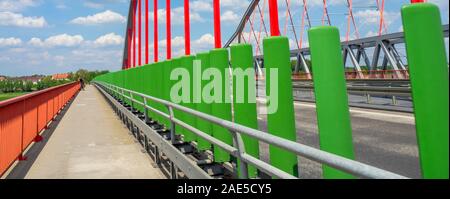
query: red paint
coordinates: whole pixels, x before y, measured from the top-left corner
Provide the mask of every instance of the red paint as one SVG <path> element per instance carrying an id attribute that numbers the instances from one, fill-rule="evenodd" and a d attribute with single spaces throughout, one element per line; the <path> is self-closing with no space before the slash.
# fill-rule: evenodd
<path id="1" fill-rule="evenodd" d="M 47 125 L 60 111 L 78 92 L 80 88 L 79 82 L 75 82 L 43 90 L 0 102 L 0 175 L 1 177 L 16 160 L 24 161 L 27 158 L 23 155 L 25 150 L 33 142 L 39 140 L 39 134 Z"/>
<path id="2" fill-rule="evenodd" d="M 131 28 L 129 29 L 128 30 L 128 64 L 127 69 L 131 68 L 132 64 L 132 28 Z"/>
<path id="3" fill-rule="evenodd" d="M 271 36 L 280 36 L 279 22 L 278 17 L 278 7 L 277 0 L 269 0 L 269 8 L 270 20 L 270 24 Z"/>
<path id="4" fill-rule="evenodd" d="M 220 48 L 222 47 L 221 36 L 221 29 L 220 12 L 220 2 L 219 0 L 215 0 L 213 1 L 214 13 L 214 32 L 215 44 L 215 48 Z"/>
<path id="5" fill-rule="evenodd" d="M 133 65 L 131 66 L 135 67 L 136 65 L 136 21 L 135 12 L 136 14 L 135 0 L 133 0 L 132 17 L 132 42 L 133 40 L 132 55 Z"/>
<path id="6" fill-rule="evenodd" d="M 145 41 L 145 64 L 149 64 L 149 26 L 149 14 L 148 16 L 149 8 L 149 0 L 146 0 L 145 7 Z"/>
<path id="7" fill-rule="evenodd" d="M 34 138 L 34 142 L 41 142 L 43 139 L 44 138 L 40 135 L 38 135 Z"/>
<path id="8" fill-rule="evenodd" d="M 154 62 L 158 62 L 158 12 L 158 5 L 157 0 L 154 0 Z"/>
<path id="9" fill-rule="evenodd" d="M 384 10 L 385 0 L 382 0 L 380 11 L 380 19 L 379 30 L 378 35 L 381 36 L 383 31 L 383 26 L 385 25 L 384 22 Z M 379 1 L 377 1 L 377 4 L 379 4 Z M 385 27 L 386 29 L 386 26 Z"/>
<path id="10" fill-rule="evenodd" d="M 142 54 L 141 49 L 142 49 L 141 46 L 141 42 L 142 44 L 141 40 L 142 36 L 141 38 L 142 29 L 141 14 L 142 7 L 141 9 L 141 0 L 138 0 L 138 38 L 139 36 L 138 41 L 138 65 L 140 66 L 142 65 L 141 60 L 141 52 Z"/>
<path id="11" fill-rule="evenodd" d="M 166 0 L 166 34 L 167 48 L 166 59 L 169 60 L 171 59 L 172 55 L 171 37 L 171 2 L 170 0 Z"/>
<path id="12" fill-rule="evenodd" d="M 184 0 L 184 21 L 185 39 L 185 55 L 189 55 L 191 54 L 190 31 L 190 11 L 189 0 Z"/>
<path id="13" fill-rule="evenodd" d="M 411 3 L 423 3 L 426 1 L 424 0 L 411 0 Z"/>

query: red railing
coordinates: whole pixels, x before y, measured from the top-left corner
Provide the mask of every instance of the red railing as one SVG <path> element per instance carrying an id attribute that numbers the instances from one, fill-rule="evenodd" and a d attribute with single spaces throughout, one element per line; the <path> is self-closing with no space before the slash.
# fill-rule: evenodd
<path id="1" fill-rule="evenodd" d="M 80 85 L 79 82 L 75 82 L 35 92 L 8 100 L 0 102 L 0 176 L 2 176 L 17 159 L 23 160 L 23 152 L 32 142 L 41 140 L 40 133 L 42 130 L 46 129 L 48 125 L 68 102 L 77 94 L 80 89 Z"/>

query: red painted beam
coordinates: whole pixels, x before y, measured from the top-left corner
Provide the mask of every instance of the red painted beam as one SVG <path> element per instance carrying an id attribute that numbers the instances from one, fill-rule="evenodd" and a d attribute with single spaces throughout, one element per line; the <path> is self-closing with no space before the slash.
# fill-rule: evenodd
<path id="1" fill-rule="evenodd" d="M 136 16 L 136 12 L 135 1 L 137 0 L 133 0 L 133 6 L 132 21 L 132 25 L 133 29 L 132 34 L 133 45 L 132 50 L 133 48 L 132 52 L 133 56 L 132 55 L 133 63 L 133 67 L 137 66 L 136 65 Z"/>
<path id="2" fill-rule="evenodd" d="M 132 62 L 132 57 L 131 59 L 132 53 L 132 30 L 130 27 L 128 30 L 128 44 L 127 42 L 128 48 L 127 65 L 126 69 L 127 69 L 131 68 Z"/>
<path id="3" fill-rule="evenodd" d="M 166 0 L 166 34 L 167 48 L 166 59 L 169 60 L 171 59 L 172 55 L 171 37 L 171 2 L 170 0 Z"/>
<path id="4" fill-rule="evenodd" d="M 154 62 L 158 62 L 158 5 L 157 0 L 154 0 L 154 33 Z"/>
<path id="5" fill-rule="evenodd" d="M 145 41 L 145 64 L 149 64 L 149 26 L 149 14 L 148 16 L 149 8 L 149 0 L 146 0 L 145 5 Z"/>
<path id="6" fill-rule="evenodd" d="M 185 37 L 185 55 L 190 55 L 191 53 L 190 33 L 190 11 L 189 0 L 184 0 L 184 19 Z"/>
<path id="7" fill-rule="evenodd" d="M 141 5 L 141 1 L 143 0 L 138 0 L 138 31 L 138 65 L 140 66 L 142 65 L 141 60 L 142 60 L 141 57 L 142 54 L 141 49 L 142 49 L 141 42 L 142 30 L 141 13 L 142 8 Z"/>
<path id="8" fill-rule="evenodd" d="M 269 8 L 270 20 L 270 24 L 271 36 L 280 36 L 279 22 L 278 15 L 278 7 L 277 0 L 269 0 Z"/>
<path id="9" fill-rule="evenodd" d="M 213 1 L 214 13 L 214 32 L 215 44 L 215 48 L 220 48 L 222 47 L 221 36 L 221 29 L 220 12 L 220 2 L 219 0 L 215 0 Z"/>
<path id="10" fill-rule="evenodd" d="M 423 3 L 426 1 L 424 0 L 411 0 L 411 3 Z"/>

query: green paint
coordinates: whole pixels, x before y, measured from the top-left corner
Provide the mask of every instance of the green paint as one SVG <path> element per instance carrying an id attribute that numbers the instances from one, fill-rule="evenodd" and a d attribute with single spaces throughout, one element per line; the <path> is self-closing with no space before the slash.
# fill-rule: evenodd
<path id="1" fill-rule="evenodd" d="M 343 59 L 341 49 L 339 32 L 338 28 L 329 26 L 324 27 L 315 27 L 310 29 L 308 33 L 311 53 L 311 59 L 313 64 L 314 76 L 313 75 L 317 110 L 317 116 L 320 144 L 320 148 L 325 151 L 354 160 L 354 153 L 352 139 L 352 134 L 347 92 Z M 353 178 L 353 176 L 341 171 L 325 165 L 323 165 L 323 174 L 324 178 L 333 179 L 340 179 Z"/>
<path id="2" fill-rule="evenodd" d="M 130 90 L 137 91 L 139 90 L 139 78 L 138 73 L 139 69 L 137 68 L 133 68 L 132 73 L 132 89 Z M 142 106 L 135 102 L 134 104 L 134 108 L 138 110 L 138 111 L 142 110 Z M 136 95 L 133 96 L 136 101 L 140 101 L 141 99 L 141 97 L 140 97 Z"/>
<path id="3" fill-rule="evenodd" d="M 439 9 L 436 5 L 429 3 L 418 3 L 405 6 L 402 9 L 402 15 L 408 61 L 412 88 L 412 92 L 416 121 L 416 128 L 422 172 L 423 177 L 427 179 L 449 179 L 449 86 L 447 56 L 444 40 L 440 13 Z"/>
<path id="4" fill-rule="evenodd" d="M 143 91 L 143 71 L 143 67 L 140 67 L 136 68 L 136 90 L 138 93 L 142 93 Z M 138 110 L 142 113 L 144 113 L 144 106 L 142 105 L 138 105 Z M 137 98 L 140 103 L 144 103 L 144 99 L 141 97 L 137 97 Z"/>
<path id="5" fill-rule="evenodd" d="M 190 76 L 189 93 L 189 102 L 185 103 L 183 103 L 183 107 L 184 106 L 191 109 L 195 109 L 195 105 L 193 102 L 193 75 L 193 60 L 196 58 L 193 56 L 183 56 L 181 59 L 181 63 L 184 68 L 188 71 Z M 184 141 L 189 142 L 196 141 L 197 137 L 194 133 L 191 132 L 186 129 L 184 129 Z M 196 121 L 195 117 L 189 114 L 183 113 L 184 115 L 184 120 L 182 120 L 191 126 L 195 127 L 196 125 Z"/>
<path id="6" fill-rule="evenodd" d="M 152 84 L 153 86 L 152 80 L 153 82 L 152 75 L 152 65 L 147 65 L 143 67 L 143 72 L 142 70 L 143 76 L 143 81 L 142 79 L 143 87 L 143 93 L 150 96 L 152 95 Z M 154 112 L 150 111 L 148 111 L 148 117 L 150 118 L 154 118 Z M 154 103 L 150 100 L 148 100 L 147 103 L 149 106 L 153 108 L 154 107 Z"/>
<path id="7" fill-rule="evenodd" d="M 291 79 L 292 75 L 290 59 L 290 54 L 288 38 L 284 37 L 271 37 L 263 40 L 265 66 L 266 68 L 266 95 L 271 96 L 271 79 L 270 69 L 278 69 L 278 77 L 274 77 L 278 82 L 278 86 L 275 88 L 278 92 L 278 96 L 272 96 L 278 98 L 278 107 L 276 111 L 268 114 L 267 118 L 268 132 L 273 135 L 292 141 L 296 141 L 295 115 L 294 114 L 293 95 Z M 292 175 L 298 176 L 298 165 L 297 156 L 293 153 L 272 145 L 270 147 L 270 161 L 272 165 Z"/>
<path id="8" fill-rule="evenodd" d="M 231 104 L 225 102 L 230 102 L 230 95 L 226 95 L 225 89 L 231 83 L 225 81 L 225 76 L 228 75 L 229 65 L 228 57 L 229 59 L 228 49 L 215 49 L 210 51 L 210 61 L 211 67 L 219 69 L 222 81 L 222 97 L 221 102 L 212 103 L 211 107 L 211 111 L 212 115 L 222 119 L 230 121 L 232 120 L 231 111 Z M 227 129 L 217 125 L 213 125 L 213 136 L 218 139 L 229 145 L 233 145 L 232 137 L 230 133 Z M 214 146 L 214 161 L 219 163 L 226 162 L 230 162 L 230 156 L 227 152 L 215 145 Z"/>
<path id="9" fill-rule="evenodd" d="M 163 99 L 167 101 L 170 101 L 170 92 L 171 86 L 170 75 L 172 67 L 172 61 L 170 60 L 166 61 L 165 61 L 163 65 L 163 81 L 164 87 L 163 85 L 164 90 L 163 95 Z M 167 129 L 169 129 L 171 128 L 171 124 L 170 120 L 166 119 L 163 121 L 165 121 L 164 125 L 165 125 Z M 167 114 L 169 114 L 168 108 L 164 106 L 164 112 Z"/>
<path id="10" fill-rule="evenodd" d="M 201 61 L 202 74 L 206 69 L 210 67 L 210 54 L 208 53 L 200 53 L 198 54 L 197 55 L 197 59 Z M 203 132 L 208 133 L 206 134 L 212 135 L 212 127 L 211 123 L 201 119 L 197 119 L 197 128 Z M 203 99 L 203 97 L 201 101 L 202 102 L 197 105 L 197 110 L 201 112 L 206 114 L 211 115 L 211 104 L 205 103 Z M 197 140 L 198 144 L 198 150 L 202 151 L 205 150 L 210 150 L 211 148 L 211 144 L 205 140 L 199 137 L 198 138 Z M 202 79 L 201 84 L 201 88 L 203 88 L 208 82 Z"/>
<path id="11" fill-rule="evenodd" d="M 253 57 L 252 46 L 247 44 L 242 44 L 236 45 L 230 47 L 231 61 L 231 65 L 234 71 L 238 71 L 244 73 L 245 70 L 251 71 L 250 75 L 246 77 L 233 74 L 233 88 L 234 122 L 248 127 L 254 129 L 258 129 L 258 127 L 256 97 L 256 88 L 255 71 L 253 65 Z M 246 153 L 251 155 L 254 157 L 259 159 L 259 144 L 257 140 L 245 135 L 241 135 L 244 142 Z M 249 165 L 248 168 L 248 172 L 249 178 L 253 178 L 257 177 L 257 171 L 256 167 Z M 239 100 L 237 96 L 243 96 Z M 241 82 L 236 78 L 241 78 Z M 238 90 L 243 92 L 239 93 L 238 94 Z M 239 168 L 237 172 L 240 172 Z"/>
<path id="12" fill-rule="evenodd" d="M 153 77 L 155 78 L 155 90 L 156 92 L 154 97 L 161 99 L 163 95 L 163 76 L 164 72 L 163 68 L 164 64 L 163 62 L 159 62 L 155 64 L 154 65 L 155 69 L 155 73 Z M 164 117 L 159 114 L 158 113 L 156 117 L 159 124 L 164 124 Z M 161 103 L 156 102 L 156 106 L 158 111 L 163 112 L 165 108 Z"/>
<path id="13" fill-rule="evenodd" d="M 181 60 L 180 58 L 176 58 L 172 60 L 171 68 L 171 72 L 176 69 L 181 67 Z M 174 114 L 175 118 L 179 119 L 179 120 L 183 121 L 183 112 L 180 111 L 176 109 L 174 109 Z M 182 135 L 184 130 L 181 126 L 177 125 L 176 124 L 176 128 L 175 133 L 178 135 Z M 177 80 L 170 80 L 170 85 L 171 87 L 176 84 Z M 169 92 L 169 96 L 170 98 L 170 94 Z M 173 102 L 172 99 L 171 102 Z M 181 103 L 178 104 L 181 105 Z"/>

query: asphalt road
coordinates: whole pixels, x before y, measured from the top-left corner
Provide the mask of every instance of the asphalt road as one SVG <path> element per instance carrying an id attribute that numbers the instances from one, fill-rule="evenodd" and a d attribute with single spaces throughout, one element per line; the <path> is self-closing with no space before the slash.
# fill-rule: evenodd
<path id="1" fill-rule="evenodd" d="M 379 168 L 393 172 L 412 178 L 421 178 L 417 144 L 415 129 L 415 124 L 414 115 L 407 113 L 391 112 L 357 108 L 351 108 L 351 117 L 354 147 L 356 160 Z M 312 147 L 319 148 L 319 142 L 315 106 L 313 103 L 299 102 L 295 102 L 297 137 L 298 142 Z M 321 165 L 302 157 L 299 157 L 299 169 L 300 177 L 308 179 L 322 178 L 321 171 Z M 264 110 L 259 102 L 259 128 L 263 131 L 267 131 L 266 115 L 261 114 Z M 268 161 L 268 144 L 260 144 L 261 156 L 263 160 Z"/>

